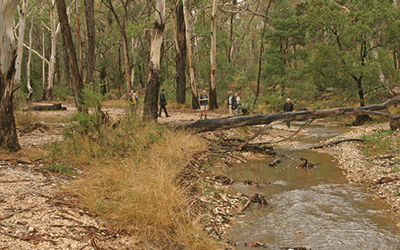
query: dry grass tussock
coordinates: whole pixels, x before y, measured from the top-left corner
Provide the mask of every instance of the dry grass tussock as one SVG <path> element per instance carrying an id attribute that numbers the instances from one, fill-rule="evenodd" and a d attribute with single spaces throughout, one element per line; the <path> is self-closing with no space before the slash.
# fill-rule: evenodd
<path id="1" fill-rule="evenodd" d="M 178 185 L 177 177 L 187 163 L 181 148 L 189 154 L 195 152 L 206 150 L 206 141 L 184 131 L 169 131 L 156 124 L 146 124 L 133 118 L 120 123 L 116 129 L 107 128 L 106 131 L 100 133 L 94 141 L 83 137 L 73 137 L 63 143 L 64 151 L 68 153 L 63 160 L 74 165 L 84 165 L 84 174 L 70 186 L 69 191 L 78 196 L 86 208 L 106 219 L 116 227 L 123 228 L 130 233 L 140 236 L 144 241 L 148 242 L 156 248 L 169 249 L 216 249 L 218 245 L 205 234 L 201 225 L 191 215 L 190 198 L 186 196 L 184 188 Z"/>

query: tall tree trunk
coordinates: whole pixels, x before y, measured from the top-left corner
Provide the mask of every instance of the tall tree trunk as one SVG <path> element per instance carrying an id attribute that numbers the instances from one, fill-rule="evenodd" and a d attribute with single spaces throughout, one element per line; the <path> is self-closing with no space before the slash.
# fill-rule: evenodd
<path id="1" fill-rule="evenodd" d="M 46 77 L 45 73 L 46 69 L 46 65 L 45 60 L 42 60 L 42 92 L 43 90 L 41 101 L 42 99 L 42 101 L 46 99 Z M 44 59 L 45 57 L 45 40 L 44 27 L 42 30 L 42 52 Z"/>
<path id="2" fill-rule="evenodd" d="M 261 73 L 262 67 L 262 57 L 264 50 L 264 39 L 266 27 L 267 22 L 268 14 L 272 1 L 273 0 L 270 0 L 265 13 L 261 41 L 260 47 L 258 67 L 257 86 L 255 95 L 255 99 L 253 105 L 254 107 L 257 102 L 260 92 Z"/>
<path id="3" fill-rule="evenodd" d="M 82 99 L 82 94 L 83 86 L 82 79 L 80 73 L 76 56 L 75 48 L 73 42 L 67 14 L 66 9 L 65 0 L 56 0 L 61 27 L 61 31 L 63 36 L 65 48 L 65 53 L 67 54 L 69 67 L 71 71 L 71 75 L 72 79 L 71 83 L 73 91 L 75 98 L 75 103 L 78 111 L 83 112 L 84 110 L 82 104 L 83 100 Z"/>
<path id="4" fill-rule="evenodd" d="M 122 35 L 123 50 L 124 56 L 124 63 L 125 69 L 124 71 L 125 73 L 126 97 L 124 98 L 128 99 L 129 93 L 132 88 L 130 79 L 131 79 L 130 69 L 131 69 L 130 65 L 129 52 L 129 47 L 127 37 L 125 31 Z M 127 22 L 126 18 L 123 22 Z"/>
<path id="5" fill-rule="evenodd" d="M 57 50 L 56 48 L 57 44 L 57 26 L 58 22 L 56 22 L 55 13 L 55 0 L 52 0 L 52 3 L 50 9 L 50 20 L 51 24 L 50 28 L 51 32 L 51 52 L 49 62 L 48 72 L 47 87 L 45 96 L 45 100 L 52 100 L 53 98 L 54 73 L 55 71 L 56 54 Z"/>
<path id="6" fill-rule="evenodd" d="M 114 8 L 112 0 L 102 0 L 103 4 L 105 4 L 107 8 L 109 8 L 112 13 L 113 13 L 114 17 L 117 22 L 119 30 L 121 34 L 123 47 L 124 57 L 125 75 L 126 95 L 126 99 L 128 99 L 129 94 L 130 90 L 133 86 L 131 84 L 131 76 L 130 72 L 131 68 L 130 66 L 129 51 L 128 40 L 126 32 L 128 19 L 128 6 L 129 0 L 124 1 L 122 0 L 120 2 L 123 7 L 123 9 L 124 13 L 122 22 L 121 23 L 120 16 L 116 11 Z"/>
<path id="7" fill-rule="evenodd" d="M 138 54 L 137 48 L 139 47 L 140 43 L 141 43 L 139 39 L 134 39 L 132 36 L 132 42 L 133 60 L 133 64 L 131 70 L 131 77 L 130 81 L 131 83 L 131 87 L 134 88 L 135 76 L 135 71 L 136 65 Z"/>
<path id="8" fill-rule="evenodd" d="M 13 31 L 14 25 L 14 17 L 18 4 L 19 0 L 0 0 L 0 68 L 0 148 L 7 149 L 11 151 L 18 151 L 20 148 L 17 135 L 15 121 L 13 111 L 13 90 L 15 71 L 16 49 Z"/>
<path id="9" fill-rule="evenodd" d="M 83 66 L 82 49 L 82 44 L 81 29 L 80 20 L 79 5 L 79 1 L 76 1 L 75 4 L 76 9 L 77 25 L 78 43 L 78 53 L 79 63 L 79 67 L 81 74 L 82 80 L 83 78 Z"/>
<path id="10" fill-rule="evenodd" d="M 182 0 L 180 0 L 177 5 L 175 9 L 176 16 L 175 29 L 177 53 L 176 54 L 176 70 L 177 92 L 176 99 L 177 103 L 182 104 L 186 104 L 186 49 L 185 30 L 185 26 L 183 6 Z"/>
<path id="11" fill-rule="evenodd" d="M 355 79 L 357 84 L 359 100 L 360 100 L 360 105 L 361 107 L 365 106 L 364 89 L 363 91 L 362 83 L 362 79 L 363 77 L 361 76 Z"/>
<path id="12" fill-rule="evenodd" d="M 94 9 L 94 0 L 84 0 L 85 14 L 86 19 L 87 35 L 88 46 L 87 59 L 86 83 L 89 84 L 93 82 L 93 78 L 95 66 L 96 59 L 95 52 L 95 30 Z"/>
<path id="13" fill-rule="evenodd" d="M 198 109 L 200 108 L 198 98 L 198 93 L 196 84 L 195 80 L 194 63 L 192 57 L 191 43 L 189 26 L 188 23 L 188 14 L 185 2 L 185 0 L 182 0 L 183 6 L 183 10 L 185 25 L 185 32 L 187 51 L 187 59 L 189 68 L 190 82 L 192 97 L 192 108 L 194 109 Z"/>
<path id="14" fill-rule="evenodd" d="M 33 89 L 31 86 L 30 81 L 31 83 L 30 72 L 31 61 L 32 51 L 32 37 L 33 23 L 33 19 L 34 15 L 32 15 L 31 20 L 31 25 L 29 35 L 29 48 L 28 52 L 27 69 L 27 88 L 28 92 L 26 100 L 29 102 L 32 100 Z"/>
<path id="15" fill-rule="evenodd" d="M 143 115 L 145 120 L 157 120 L 158 98 L 158 94 L 161 84 L 161 48 L 163 40 L 163 33 L 165 25 L 165 0 L 156 0 L 156 9 L 155 20 L 154 25 L 152 31 L 152 38 L 150 52 L 150 57 L 148 74 L 146 90 L 145 95 Z"/>
<path id="16" fill-rule="evenodd" d="M 22 3 L 22 7 L 19 11 L 20 16 L 19 17 L 19 31 L 18 38 L 17 51 L 17 55 L 15 67 L 16 69 L 14 81 L 14 85 L 18 86 L 20 85 L 21 75 L 22 62 L 23 54 L 23 44 L 25 35 L 26 19 L 26 15 L 28 3 L 28 0 L 23 0 Z"/>
<path id="17" fill-rule="evenodd" d="M 211 19 L 211 39 L 210 60 L 211 61 L 210 68 L 210 100 L 209 107 L 211 110 L 214 109 L 218 109 L 217 97 L 216 80 L 216 22 L 217 0 L 213 0 Z"/>

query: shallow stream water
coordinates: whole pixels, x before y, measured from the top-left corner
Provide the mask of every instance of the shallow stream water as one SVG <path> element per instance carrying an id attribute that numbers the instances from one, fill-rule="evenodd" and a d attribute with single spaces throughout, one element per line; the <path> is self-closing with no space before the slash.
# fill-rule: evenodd
<path id="1" fill-rule="evenodd" d="M 225 237 L 236 243 L 239 248 L 247 249 L 246 245 L 256 242 L 265 243 L 268 249 L 288 249 L 298 247 L 304 247 L 308 249 L 371 249 L 400 249 L 400 239 L 397 225 L 400 220 L 388 212 L 389 206 L 383 201 L 374 199 L 365 185 L 357 184 L 349 184 L 343 176 L 342 170 L 337 167 L 333 157 L 327 154 L 315 152 L 307 149 L 313 145 L 318 145 L 319 141 L 347 131 L 347 128 L 322 127 L 314 126 L 306 128 L 311 135 L 300 139 L 300 144 L 296 146 L 274 148 L 281 161 L 276 167 L 269 167 L 267 161 L 248 163 L 236 166 L 227 174 L 236 181 L 230 189 L 231 193 L 242 193 L 250 196 L 256 193 L 263 195 L 269 206 L 252 207 L 246 210 L 244 215 L 238 215 L 236 224 L 226 233 Z M 317 169 L 307 170 L 298 167 L 303 161 L 299 158 L 307 158 L 311 163 L 318 163 Z M 243 185 L 245 180 L 261 183 L 271 183 L 266 185 Z"/>

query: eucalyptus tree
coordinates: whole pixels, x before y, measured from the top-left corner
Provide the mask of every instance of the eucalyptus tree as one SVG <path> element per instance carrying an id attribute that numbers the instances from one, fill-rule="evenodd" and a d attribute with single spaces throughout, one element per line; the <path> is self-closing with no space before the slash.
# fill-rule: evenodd
<path id="1" fill-rule="evenodd" d="M 20 8 L 18 5 L 19 14 L 18 33 L 17 56 L 15 64 L 16 70 L 15 76 L 14 83 L 17 86 L 21 84 L 21 78 L 23 51 L 23 44 L 25 36 L 26 19 L 29 2 L 28 0 L 23 0 Z"/>
<path id="2" fill-rule="evenodd" d="M 78 66 L 78 61 L 76 55 L 75 46 L 73 42 L 71 30 L 69 23 L 69 19 L 67 13 L 67 8 L 64 0 L 56 0 L 60 24 L 61 24 L 61 31 L 63 36 L 65 53 L 67 54 L 68 62 L 69 68 L 71 71 L 71 83 L 73 91 L 75 98 L 75 103 L 78 111 L 83 113 L 84 109 L 82 103 L 83 102 L 82 98 L 83 84 L 81 73 Z"/>
<path id="3" fill-rule="evenodd" d="M 187 55 L 186 38 L 185 34 L 186 32 L 184 12 L 183 0 L 178 0 L 177 5 L 176 3 L 174 14 L 175 12 L 175 20 L 174 24 L 175 28 L 175 40 L 177 53 L 176 54 L 176 83 L 177 81 L 176 88 L 176 99 L 177 103 L 182 104 L 186 104 L 186 59 Z"/>
<path id="4" fill-rule="evenodd" d="M 293 82 L 292 76 L 289 72 L 296 70 L 298 63 L 303 56 L 304 52 L 301 47 L 305 46 L 306 41 L 305 38 L 306 32 L 300 27 L 296 13 L 295 6 L 288 0 L 282 1 L 274 1 L 273 8 L 269 14 L 268 19 L 265 16 L 265 21 L 268 26 L 268 29 L 263 28 L 261 40 L 259 68 L 259 74 L 257 80 L 257 93 L 259 93 L 259 86 L 261 77 L 260 72 L 263 72 L 266 87 L 272 86 L 271 90 L 275 91 L 277 86 L 279 86 L 280 94 L 283 97 L 286 93 L 286 88 L 289 82 Z M 264 49 L 265 45 L 265 55 L 262 61 L 261 56 Z M 268 10 L 266 10 L 266 14 L 268 14 Z M 260 69 L 262 65 L 264 69 Z M 264 39 L 266 40 L 264 45 Z"/>
<path id="5" fill-rule="evenodd" d="M 146 90 L 145 95 L 143 117 L 148 120 L 156 120 L 158 116 L 157 114 L 158 106 L 158 94 L 161 84 L 161 48 L 163 41 L 163 35 L 165 24 L 165 0 L 156 0 L 156 6 L 155 19 L 152 31 L 151 32 L 151 38 L 150 59 L 148 69 L 148 73 Z"/>
<path id="6" fill-rule="evenodd" d="M 13 110 L 13 104 L 15 68 L 16 50 L 16 45 L 13 31 L 14 27 L 14 18 L 19 2 L 18 0 L 0 0 L 0 41 L 2 41 L 0 44 L 0 147 L 12 151 L 18 151 L 20 147 L 18 140 Z"/>
<path id="7" fill-rule="evenodd" d="M 341 88 L 348 92 L 357 93 L 360 106 L 365 106 L 365 93 L 376 88 L 386 88 L 379 79 L 381 70 L 378 59 L 372 53 L 379 48 L 384 49 L 389 53 L 389 49 L 394 33 L 392 29 L 397 26 L 398 14 L 395 10 L 392 1 L 357 0 L 336 2 L 337 1 L 309 0 L 298 5 L 298 10 L 301 15 L 302 26 L 308 29 L 310 36 L 310 43 L 308 47 L 312 54 L 309 66 L 311 75 L 320 89 L 323 90 L 329 87 Z"/>
<path id="8" fill-rule="evenodd" d="M 199 109 L 198 93 L 196 81 L 195 79 L 194 64 L 192 56 L 191 41 L 191 33 L 189 28 L 188 15 L 188 11 L 185 0 L 182 0 L 183 4 L 183 13 L 185 25 L 185 35 L 187 51 L 187 58 L 189 69 L 190 82 L 192 97 L 192 108 L 195 109 Z"/>
<path id="9" fill-rule="evenodd" d="M 94 0 L 84 0 L 85 18 L 86 19 L 87 41 L 88 46 L 87 53 L 87 64 L 86 69 L 87 67 L 86 76 L 86 80 L 85 82 L 89 84 L 94 82 L 94 73 L 96 61 L 96 56 L 95 52 L 96 40 L 95 21 L 94 10 L 95 8 L 94 3 L 95 5 Z"/>
<path id="10" fill-rule="evenodd" d="M 128 19 L 130 14 L 129 11 L 130 6 L 133 1 L 131 0 L 120 0 L 119 3 L 122 8 L 122 14 L 119 10 L 119 7 L 114 6 L 115 2 L 112 0 L 102 0 L 102 3 L 110 10 L 114 17 L 117 23 L 117 27 L 121 34 L 123 51 L 124 59 L 125 77 L 126 93 L 126 99 L 128 98 L 129 92 L 133 87 L 131 80 L 131 76 L 130 69 L 131 71 L 129 52 L 129 47 L 127 33 Z"/>

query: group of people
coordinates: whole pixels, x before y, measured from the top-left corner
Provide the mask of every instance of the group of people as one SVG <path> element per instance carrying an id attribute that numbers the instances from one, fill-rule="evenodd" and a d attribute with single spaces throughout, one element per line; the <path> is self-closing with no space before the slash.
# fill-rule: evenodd
<path id="1" fill-rule="evenodd" d="M 241 104 L 241 99 L 237 92 L 234 96 L 232 91 L 229 91 L 228 94 L 229 95 L 227 104 L 229 112 L 229 116 L 234 116 L 234 109 L 236 113 L 236 115 L 240 115 L 240 109 L 239 105 Z M 209 100 L 209 96 L 207 94 L 206 90 L 203 90 L 201 94 L 199 95 L 198 99 L 200 103 L 200 110 L 201 114 L 200 119 L 203 119 L 203 115 L 204 115 L 204 119 L 207 119 L 207 113 Z"/>
<path id="2" fill-rule="evenodd" d="M 228 98 L 227 102 L 229 114 L 229 116 L 234 116 L 234 111 L 238 117 L 241 113 L 240 105 L 241 103 L 241 99 L 237 92 L 234 95 L 231 89 L 228 93 Z M 207 113 L 209 101 L 209 97 L 207 94 L 206 90 L 203 90 L 198 97 L 200 104 L 200 119 L 207 119 Z M 158 113 L 158 117 L 162 117 L 162 111 L 164 111 L 166 117 L 170 117 L 167 111 L 166 107 L 168 103 L 165 96 L 166 89 L 162 89 L 159 100 L 160 108 Z M 134 107 L 135 111 L 137 106 L 138 100 L 138 92 L 132 89 L 129 95 L 130 104 Z M 288 97 L 283 107 L 283 112 L 292 112 L 294 109 L 294 105 Z M 289 129 L 290 127 L 290 121 L 287 121 L 286 124 Z"/>

